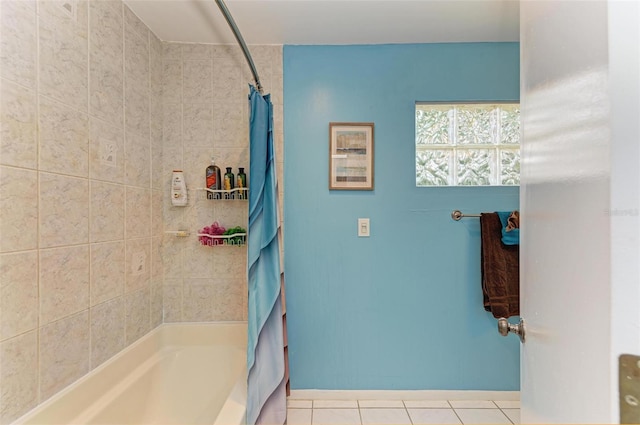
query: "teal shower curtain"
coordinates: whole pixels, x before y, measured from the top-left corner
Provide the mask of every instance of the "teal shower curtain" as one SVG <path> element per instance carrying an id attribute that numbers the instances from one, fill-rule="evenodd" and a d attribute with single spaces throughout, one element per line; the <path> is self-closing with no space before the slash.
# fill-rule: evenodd
<path id="1" fill-rule="evenodd" d="M 283 339 L 280 274 L 280 251 L 278 237 L 278 229 L 279 225 L 277 188 L 272 128 L 273 127 L 272 106 L 269 95 L 262 96 L 254 87 L 250 85 L 250 155 L 249 200 L 248 261 L 248 345 L 247 352 L 248 392 L 246 421 L 248 425 L 261 424 L 284 424 L 286 420 L 286 390 Z"/>

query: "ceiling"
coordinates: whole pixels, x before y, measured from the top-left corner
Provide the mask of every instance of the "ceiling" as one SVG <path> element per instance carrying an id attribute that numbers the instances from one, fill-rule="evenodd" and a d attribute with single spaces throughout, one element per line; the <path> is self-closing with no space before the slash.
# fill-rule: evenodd
<path id="1" fill-rule="evenodd" d="M 365 44 L 513 41 L 519 40 L 519 0 L 227 0 L 225 4 L 231 13 L 247 44 Z M 136 15 L 163 41 L 227 44 L 235 43 L 233 36 L 214 0 L 123 0 Z"/>

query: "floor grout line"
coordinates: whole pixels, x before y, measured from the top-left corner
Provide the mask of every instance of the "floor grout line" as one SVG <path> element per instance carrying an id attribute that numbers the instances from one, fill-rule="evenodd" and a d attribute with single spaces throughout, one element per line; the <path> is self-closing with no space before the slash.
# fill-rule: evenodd
<path id="1" fill-rule="evenodd" d="M 495 407 L 465 407 L 455 408 L 450 400 L 441 400 L 446 402 L 449 407 L 411 407 L 418 410 L 442 409 L 451 410 L 461 424 L 465 425 L 457 410 L 475 409 L 498 410 L 507 419 L 510 424 L 516 424 L 512 418 L 507 415 L 503 408 L 498 405 L 495 400 L 490 400 Z M 368 406 L 362 406 L 362 400 L 352 400 L 356 402 L 356 407 L 358 411 L 358 423 L 352 425 L 364 425 L 363 409 L 376 410 L 404 410 L 409 420 L 409 425 L 414 425 L 414 421 L 405 400 L 400 400 L 403 406 L 378 406 L 374 405 Z M 347 407 L 343 406 L 335 407 L 330 405 L 328 406 L 316 407 L 316 400 L 308 400 L 311 402 L 310 407 L 304 407 L 298 406 L 294 407 L 290 407 L 291 409 L 306 410 L 310 409 L 310 425 L 314 425 L 315 413 L 315 409 L 332 410 L 352 409 L 355 407 Z M 519 410 L 519 407 L 508 407 L 509 410 Z M 291 425 L 300 425 L 291 423 Z"/>

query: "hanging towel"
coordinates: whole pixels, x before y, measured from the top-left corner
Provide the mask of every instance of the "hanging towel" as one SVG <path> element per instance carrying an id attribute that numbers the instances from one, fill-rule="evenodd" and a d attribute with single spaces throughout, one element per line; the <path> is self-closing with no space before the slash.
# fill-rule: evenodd
<path id="1" fill-rule="evenodd" d="M 502 242 L 506 245 L 519 245 L 519 211 L 513 211 L 511 212 L 497 212 L 501 222 L 502 228 L 501 232 L 502 236 Z"/>
<path id="2" fill-rule="evenodd" d="M 497 318 L 515 316 L 519 315 L 519 245 L 504 245 L 501 240 L 503 227 L 498 213 L 482 213 L 480 218 L 481 232 L 481 263 L 483 300 L 485 310 L 490 312 Z"/>
<path id="3" fill-rule="evenodd" d="M 278 231 L 279 224 L 277 206 L 278 201 L 272 128 L 273 120 L 272 113 L 273 109 L 269 95 L 262 96 L 254 87 L 250 85 L 250 160 L 248 258 L 248 300 L 247 397 L 246 420 L 247 425 L 262 424 L 284 424 L 286 420 L 286 389 L 284 355 L 284 343 L 281 300 L 280 265 Z"/>

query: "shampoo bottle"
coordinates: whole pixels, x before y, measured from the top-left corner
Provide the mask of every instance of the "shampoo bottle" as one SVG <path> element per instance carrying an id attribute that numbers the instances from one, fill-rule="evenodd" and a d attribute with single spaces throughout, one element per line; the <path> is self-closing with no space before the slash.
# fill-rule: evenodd
<path id="1" fill-rule="evenodd" d="M 214 158 L 211 158 L 211 164 L 206 169 L 206 188 L 213 190 L 221 190 L 221 176 L 219 167 L 214 163 Z M 220 199 L 220 193 L 214 193 L 207 191 L 207 199 Z"/>
<path id="2" fill-rule="evenodd" d="M 238 195 L 238 199 L 247 199 L 247 195 L 248 195 L 246 188 L 247 188 L 246 179 L 246 175 L 244 172 L 244 168 L 241 167 L 237 170 L 239 170 L 237 174 L 237 186 L 240 190 L 236 192 Z"/>
<path id="3" fill-rule="evenodd" d="M 187 191 L 182 170 L 173 170 L 172 174 L 171 193 L 171 197 L 172 205 L 177 206 L 187 206 Z"/>
<path id="4" fill-rule="evenodd" d="M 230 167 L 226 167 L 226 172 L 224 176 L 224 190 L 230 191 L 230 190 L 234 189 L 234 175 L 232 172 L 232 168 Z M 233 199 L 233 192 L 227 192 L 226 194 L 226 198 L 229 199 Z"/>

